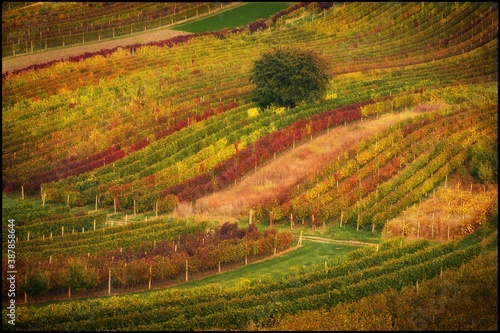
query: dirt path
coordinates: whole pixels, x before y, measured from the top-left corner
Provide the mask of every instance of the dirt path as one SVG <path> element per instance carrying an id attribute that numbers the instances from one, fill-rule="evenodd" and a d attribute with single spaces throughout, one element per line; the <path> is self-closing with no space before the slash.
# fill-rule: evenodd
<path id="1" fill-rule="evenodd" d="M 302 236 L 303 239 L 315 242 L 325 243 L 336 244 L 346 245 L 361 246 L 368 246 L 377 245 L 374 243 L 370 243 L 357 241 L 345 240 L 337 240 L 333 239 L 314 236 Z"/>
<path id="2" fill-rule="evenodd" d="M 125 46 L 140 43 L 146 43 L 168 39 L 175 36 L 189 34 L 186 32 L 171 30 L 167 28 L 157 30 L 153 30 L 143 33 L 123 38 L 98 42 L 82 44 L 83 45 L 54 49 L 44 51 L 2 59 L 2 73 L 18 69 L 22 69 L 34 64 L 48 62 L 54 60 L 66 59 L 71 56 L 76 56 L 88 52 L 95 52 L 104 49 L 111 49 L 117 46 Z"/>
<path id="3" fill-rule="evenodd" d="M 25 68 L 32 65 L 57 60 L 66 59 L 71 56 L 76 56 L 88 52 L 95 52 L 104 49 L 111 49 L 117 46 L 125 46 L 139 43 L 144 44 L 151 42 L 165 40 L 180 35 L 191 34 L 187 32 L 171 30 L 171 25 L 155 29 L 139 33 L 126 37 L 110 40 L 82 44 L 75 46 L 64 47 L 22 55 L 2 59 L 2 74 L 8 71 Z M 214 9 L 211 12 L 200 15 L 196 18 L 189 18 L 188 20 L 176 22 L 175 25 L 181 24 L 190 21 L 198 20 L 210 16 L 218 14 L 222 11 L 229 10 L 242 5 L 242 3 L 235 2 L 222 8 Z"/>

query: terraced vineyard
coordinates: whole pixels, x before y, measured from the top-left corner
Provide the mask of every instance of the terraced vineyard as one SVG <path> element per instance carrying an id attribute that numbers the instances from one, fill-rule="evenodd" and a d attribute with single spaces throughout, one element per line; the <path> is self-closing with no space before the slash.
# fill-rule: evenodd
<path id="1" fill-rule="evenodd" d="M 156 291 L 145 294 L 16 307 L 16 330 L 230 330 L 281 329 L 292 319 L 302 328 L 319 329 L 303 323 L 303 314 L 315 315 L 362 302 L 413 289 L 489 260 L 497 253 L 498 195 L 498 4 L 485 2 L 445 3 L 328 3 L 297 3 L 269 18 L 230 30 L 189 34 L 144 45 L 131 45 L 44 64 L 2 75 L 2 182 L 4 194 L 15 203 L 3 207 L 4 220 L 15 219 L 17 283 L 16 302 L 80 296 L 105 295 L 170 285 L 270 257 L 293 248 L 303 234 L 370 235 L 381 243 L 351 252 L 345 260 L 334 259 L 300 273 L 231 288 L 218 285 Z M 299 104 L 291 109 L 272 107 L 261 110 L 252 99 L 252 85 L 248 78 L 254 61 L 270 49 L 282 47 L 312 50 L 327 61 L 331 78 L 325 100 Z M 353 144 L 343 144 L 306 176 L 297 177 L 257 203 L 238 206 L 239 211 L 223 216 L 224 221 L 195 218 L 206 208 L 206 199 L 224 192 L 229 198 L 235 186 L 267 167 L 278 173 L 286 156 L 308 142 L 310 150 L 321 150 L 319 139 L 340 130 L 350 131 Z M 406 330 L 436 328 L 427 318 L 406 322 L 387 308 L 383 329 Z M 476 324 L 450 321 L 444 329 L 497 329 L 486 312 Z M 373 134 L 355 138 L 357 131 L 388 119 L 394 122 Z M 3 253 L 7 253 L 11 227 L 3 221 Z M 161 5 L 135 5 L 154 16 Z M 233 203 L 219 202 L 233 208 L 248 194 L 237 192 Z M 475 286 L 491 296 L 490 279 Z M 396 122 L 391 116 L 407 111 L 406 119 Z M 119 17 L 118 4 L 114 4 L 110 14 Z M 8 324 L 8 310 L 3 310 L 3 324 Z M 8 257 L 4 256 L 2 266 L 8 272 Z M 9 281 L 3 280 L 3 290 L 9 290 Z M 205 3 L 185 5 L 200 9 Z M 192 219 L 178 217 L 188 211 Z M 223 222 L 235 218 L 239 223 Z"/>

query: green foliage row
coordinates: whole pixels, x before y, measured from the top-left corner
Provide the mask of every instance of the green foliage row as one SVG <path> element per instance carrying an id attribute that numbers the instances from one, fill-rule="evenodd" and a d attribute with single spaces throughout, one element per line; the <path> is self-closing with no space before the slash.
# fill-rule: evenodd
<path id="1" fill-rule="evenodd" d="M 129 223 L 137 227 L 119 226 L 107 227 L 94 231 L 84 232 L 79 240 L 73 240 L 71 236 L 59 236 L 55 237 L 51 240 L 39 241 L 32 247 L 26 244 L 27 248 L 26 251 L 22 252 L 18 260 L 22 261 L 25 257 L 27 262 L 31 260 L 46 260 L 51 255 L 71 256 L 91 253 L 93 256 L 97 256 L 104 251 L 117 251 L 120 249 L 128 249 L 137 250 L 140 246 L 147 250 L 152 250 L 155 241 L 173 240 L 184 234 L 191 234 L 197 231 L 204 231 L 208 226 L 208 222 L 201 223 L 187 222 L 186 221 L 168 222 L 164 219 L 160 219 L 159 223 L 143 222 Z M 20 244 L 21 248 L 24 244 Z"/>

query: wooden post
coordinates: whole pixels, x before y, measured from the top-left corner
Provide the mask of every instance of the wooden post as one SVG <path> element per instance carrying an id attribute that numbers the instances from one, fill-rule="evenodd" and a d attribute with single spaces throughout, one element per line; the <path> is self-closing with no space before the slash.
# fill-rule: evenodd
<path id="1" fill-rule="evenodd" d="M 293 230 L 294 227 L 293 214 L 292 212 L 290 215 L 290 228 Z"/>
<path id="2" fill-rule="evenodd" d="M 254 210 L 250 209 L 249 214 L 249 225 L 252 224 L 252 215 L 253 211 Z"/>
<path id="3" fill-rule="evenodd" d="M 188 282 L 188 260 L 186 257 L 186 282 Z"/>
<path id="4" fill-rule="evenodd" d="M 93 225 L 93 229 L 95 232 L 96 228 L 96 221 L 94 218 Z"/>
<path id="5" fill-rule="evenodd" d="M 298 242 L 298 244 L 296 245 L 301 246 L 302 246 L 302 230 L 301 230 Z"/>
<path id="6" fill-rule="evenodd" d="M 158 200 L 156 200 L 155 205 L 155 214 L 157 218 L 158 215 Z"/>
<path id="7" fill-rule="evenodd" d="M 248 244 L 249 243 L 245 242 L 245 265 L 249 264 L 248 263 Z"/>
<path id="8" fill-rule="evenodd" d="M 68 289 L 68 298 L 71 299 L 71 286 L 69 286 Z"/>
<path id="9" fill-rule="evenodd" d="M 108 294 L 111 294 L 111 268 L 109 268 L 108 279 Z"/>
<path id="10" fill-rule="evenodd" d="M 30 234 L 28 231 L 27 236 L 27 241 L 31 240 L 30 239 Z"/>
<path id="11" fill-rule="evenodd" d="M 218 273 L 221 273 L 221 262 L 219 259 L 218 264 Z"/>
<path id="12" fill-rule="evenodd" d="M 21 189 L 21 199 L 24 200 L 25 199 L 24 192 L 24 187 L 22 184 Z"/>
<path id="13" fill-rule="evenodd" d="M 359 225 L 360 215 L 358 212 L 357 223 L 357 231 L 359 231 Z"/>
<path id="14" fill-rule="evenodd" d="M 62 226 L 62 232 L 61 236 L 64 236 L 64 226 Z"/>
<path id="15" fill-rule="evenodd" d="M 98 209 L 98 197 L 96 194 L 95 205 L 95 211 L 99 210 Z"/>
<path id="16" fill-rule="evenodd" d="M 450 227 L 448 224 L 447 231 L 447 240 L 451 239 L 450 238 Z"/>
<path id="17" fill-rule="evenodd" d="M 71 204 L 70 203 L 70 199 L 69 201 L 70 197 L 69 199 L 69 193 L 67 196 L 67 205 Z"/>
<path id="18" fill-rule="evenodd" d="M 339 227 L 342 227 L 343 219 L 343 211 L 341 211 L 340 223 Z"/>
<path id="19" fill-rule="evenodd" d="M 116 204 L 116 198 L 114 198 L 114 213 L 116 214 L 117 213 Z"/>
<path id="20" fill-rule="evenodd" d="M 273 227 L 273 212 L 270 212 L 270 227 Z"/>
<path id="21" fill-rule="evenodd" d="M 136 200 L 134 197 L 133 205 L 134 211 L 133 209 L 134 213 L 134 217 L 136 214 Z"/>
<path id="22" fill-rule="evenodd" d="M 149 289 L 151 289 L 152 275 L 152 268 L 151 264 L 149 270 L 150 274 L 148 288 Z"/>
<path id="23" fill-rule="evenodd" d="M 277 251 L 277 234 L 275 235 L 274 248 L 274 255 L 276 255 Z"/>

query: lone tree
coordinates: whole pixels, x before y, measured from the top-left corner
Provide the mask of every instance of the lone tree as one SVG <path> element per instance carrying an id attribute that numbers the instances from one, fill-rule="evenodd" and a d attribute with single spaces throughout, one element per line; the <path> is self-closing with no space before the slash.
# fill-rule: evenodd
<path id="1" fill-rule="evenodd" d="M 326 73 L 327 65 L 325 61 L 316 54 L 311 51 L 307 51 L 285 48 L 287 49 L 279 48 L 263 55 L 259 60 L 255 61 L 251 73 L 250 80 L 255 86 L 253 93 L 253 99 L 258 103 L 260 107 L 264 108 L 273 104 L 284 107 L 295 107 L 300 101 L 309 102 L 323 98 L 326 93 L 329 78 Z"/>

